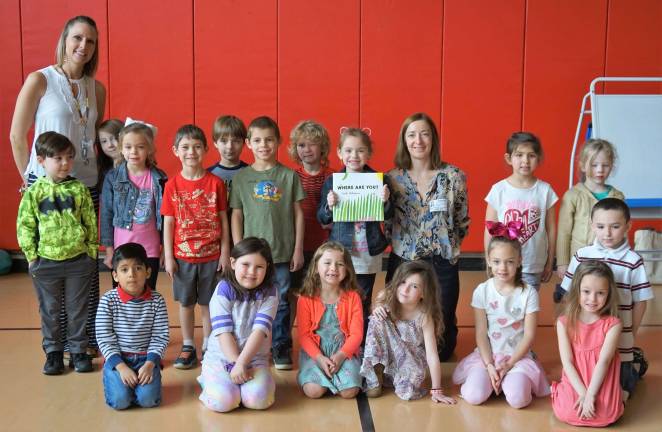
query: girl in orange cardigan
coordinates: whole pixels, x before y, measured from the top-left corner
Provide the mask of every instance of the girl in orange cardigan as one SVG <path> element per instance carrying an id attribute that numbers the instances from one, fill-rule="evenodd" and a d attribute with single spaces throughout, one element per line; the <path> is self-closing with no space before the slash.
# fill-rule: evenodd
<path id="1" fill-rule="evenodd" d="M 300 355 L 298 381 L 305 395 L 311 398 L 320 398 L 329 390 L 334 394 L 339 394 L 344 398 L 352 398 L 356 396 L 361 386 L 360 361 L 357 355 L 362 340 L 363 330 L 362 305 L 350 254 L 340 243 L 328 242 L 318 248 L 308 268 L 307 275 L 300 292 L 297 305 L 297 317 L 301 350 Z"/>

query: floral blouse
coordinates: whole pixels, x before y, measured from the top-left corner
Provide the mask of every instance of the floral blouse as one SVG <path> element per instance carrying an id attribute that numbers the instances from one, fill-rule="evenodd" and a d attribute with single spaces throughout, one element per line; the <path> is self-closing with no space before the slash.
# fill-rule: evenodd
<path id="1" fill-rule="evenodd" d="M 465 174 L 457 167 L 444 163 L 437 173 L 425 197 L 421 197 L 414 182 L 406 170 L 395 168 L 388 173 L 392 180 L 392 188 L 391 193 L 395 207 L 395 215 L 387 226 L 387 232 L 391 237 L 393 253 L 406 260 L 413 260 L 426 257 L 440 256 L 454 264 L 459 259 L 461 242 L 467 234 L 470 221 L 468 213 L 468 201 Z"/>

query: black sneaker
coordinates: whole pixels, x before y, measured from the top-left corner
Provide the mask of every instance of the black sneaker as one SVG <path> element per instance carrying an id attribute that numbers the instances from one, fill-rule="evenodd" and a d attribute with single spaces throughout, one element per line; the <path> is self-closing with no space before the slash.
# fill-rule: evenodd
<path id="1" fill-rule="evenodd" d="M 93 371 L 93 366 L 87 353 L 72 353 L 70 357 L 69 364 L 69 368 L 73 368 L 76 372 L 80 373 L 84 373 Z"/>
<path id="2" fill-rule="evenodd" d="M 194 346 L 187 345 L 183 345 L 179 356 L 174 362 L 173 366 L 178 369 L 189 369 L 196 365 L 198 360 L 196 350 Z"/>
<path id="3" fill-rule="evenodd" d="M 291 356 L 291 348 L 283 346 L 273 348 L 272 353 L 275 368 L 278 370 L 291 370 L 293 367 Z"/>
<path id="4" fill-rule="evenodd" d="M 562 302 L 566 292 L 561 286 L 561 284 L 557 284 L 555 287 L 553 294 L 553 302 L 557 304 L 559 304 Z"/>
<path id="5" fill-rule="evenodd" d="M 633 364 L 639 365 L 638 374 L 639 372 L 639 378 L 643 378 L 648 368 L 648 362 L 644 356 L 643 350 L 638 347 L 633 347 Z"/>
<path id="6" fill-rule="evenodd" d="M 64 372 L 64 368 L 63 351 L 54 351 L 46 354 L 46 361 L 43 368 L 43 373 L 47 375 L 59 375 Z"/>

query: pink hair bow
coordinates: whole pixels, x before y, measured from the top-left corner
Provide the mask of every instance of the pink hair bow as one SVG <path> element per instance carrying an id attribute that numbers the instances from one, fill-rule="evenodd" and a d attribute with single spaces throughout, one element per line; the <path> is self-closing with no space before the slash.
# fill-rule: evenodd
<path id="1" fill-rule="evenodd" d="M 491 236 L 500 237 L 504 237 L 511 240 L 515 240 L 519 238 L 524 224 L 520 221 L 511 221 L 506 224 L 499 222 L 490 221 L 486 221 L 485 224 L 487 228 L 488 232 Z"/>

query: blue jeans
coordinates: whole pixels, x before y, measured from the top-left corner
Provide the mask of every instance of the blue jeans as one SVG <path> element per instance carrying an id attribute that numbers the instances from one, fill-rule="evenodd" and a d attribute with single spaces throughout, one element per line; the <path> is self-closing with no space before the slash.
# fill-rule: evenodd
<path id="1" fill-rule="evenodd" d="M 120 374 L 117 370 L 109 367 L 107 362 L 103 369 L 103 376 L 104 392 L 106 403 L 111 407 L 117 410 L 122 410 L 128 408 L 133 404 L 143 407 L 154 407 L 160 405 L 161 401 L 161 374 L 160 365 L 155 365 L 153 371 L 153 378 L 151 383 L 143 385 L 137 384 L 133 389 L 127 386 L 122 382 Z M 132 369 L 137 374 L 139 369 L 143 366 L 148 356 L 140 354 L 128 354 L 124 353 L 122 356 L 124 363 Z"/>
<path id="2" fill-rule="evenodd" d="M 272 346 L 274 349 L 282 347 L 291 349 L 292 345 L 291 330 L 290 332 L 291 318 L 290 307 L 288 295 L 290 286 L 291 278 L 289 268 L 290 262 L 275 264 L 274 269 L 273 281 L 277 288 L 279 299 L 277 311 L 273 324 L 272 339 Z"/>

